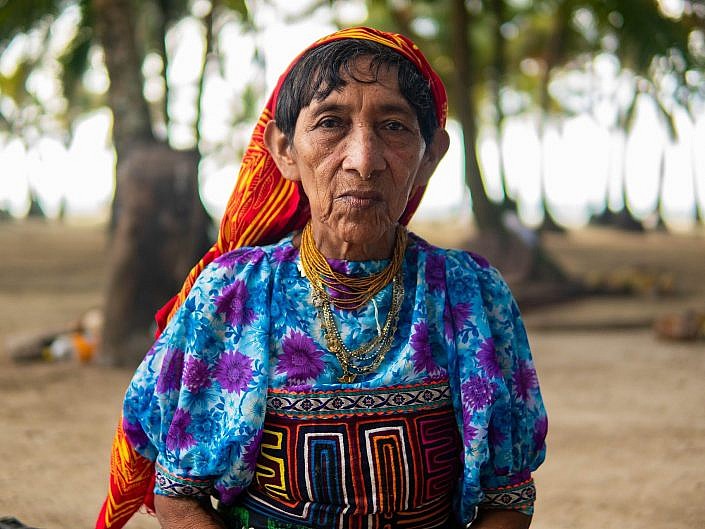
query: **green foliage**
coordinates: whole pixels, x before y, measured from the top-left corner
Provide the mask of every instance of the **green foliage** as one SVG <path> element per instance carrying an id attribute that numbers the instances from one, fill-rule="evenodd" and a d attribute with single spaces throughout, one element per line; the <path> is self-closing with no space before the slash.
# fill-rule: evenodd
<path id="1" fill-rule="evenodd" d="M 242 21 L 251 21 L 251 15 L 246 3 L 245 0 L 221 0 L 218 4 L 238 14 Z"/>
<path id="2" fill-rule="evenodd" d="M 677 83 L 672 95 L 683 107 L 695 92 L 705 97 L 705 86 L 686 83 L 686 71 L 704 69 L 703 58 L 696 56 L 688 46 L 692 32 L 705 27 L 705 20 L 695 12 L 677 19 L 666 17 L 655 0 L 542 0 L 531 2 L 477 0 L 466 3 L 471 16 L 469 60 L 474 74 L 476 107 L 480 108 L 488 102 L 490 91 L 486 85 L 492 78 L 490 70 L 497 62 L 493 33 L 498 27 L 503 39 L 503 61 L 505 68 L 502 88 L 525 94 L 539 107 L 550 113 L 565 114 L 570 111 L 548 93 L 548 85 L 558 72 L 585 68 L 596 55 L 607 52 L 615 55 L 623 68 L 647 81 L 654 96 L 664 76 L 669 76 Z M 369 22 L 374 25 L 408 34 L 419 43 L 448 85 L 454 70 L 451 58 L 450 0 L 401 1 L 395 0 L 367 0 Z M 416 29 L 430 19 L 438 29 L 435 34 L 425 35 Z M 497 20 L 498 3 L 501 8 L 502 20 Z M 548 99 L 541 101 L 542 90 L 548 94 Z"/>
<path id="3" fill-rule="evenodd" d="M 27 32 L 42 23 L 50 22 L 64 7 L 64 3 L 59 0 L 6 0 L 0 3 L 0 54 L 6 45 L 17 35 L 21 33 Z"/>
<path id="4" fill-rule="evenodd" d="M 56 19 L 66 8 L 78 6 L 80 14 L 79 23 L 74 35 L 60 55 L 54 59 L 58 64 L 58 73 L 64 97 L 68 103 L 64 115 L 53 117 L 62 121 L 68 131 L 72 120 L 81 113 L 106 103 L 105 96 L 87 92 L 83 82 L 84 76 L 89 69 L 92 51 L 100 46 L 96 34 L 92 0 L 4 0 L 0 0 L 0 55 L 4 52 L 15 36 L 38 31 L 47 38 Z M 168 30 L 185 17 L 192 16 L 192 0 L 135 0 L 134 5 L 137 13 L 135 38 L 139 52 L 144 57 L 149 53 L 156 53 L 162 56 L 164 84 L 168 88 L 165 37 Z M 32 111 L 26 114 L 39 117 L 44 110 L 37 108 L 38 103 L 26 90 L 27 79 L 35 69 L 43 67 L 44 55 L 36 57 L 22 57 L 12 75 L 0 76 L 0 98 L 11 99 L 11 104 L 3 106 L 5 113 L 0 112 L 0 128 L 22 135 L 22 129 L 28 125 L 18 109 L 31 105 Z M 205 24 L 214 24 L 213 20 L 237 20 L 246 31 L 254 31 L 254 25 L 246 0 L 211 0 L 212 12 L 201 21 Z M 241 119 L 252 119 L 257 91 L 253 89 L 243 95 L 245 111 Z M 154 116 L 160 115 L 158 109 Z"/>
<path id="5" fill-rule="evenodd" d="M 69 104 L 69 114 L 78 113 L 87 106 L 85 91 L 82 88 L 82 78 L 89 65 L 89 53 L 94 43 L 93 21 L 90 0 L 80 0 L 78 4 L 80 11 L 80 22 L 74 37 L 68 44 L 65 50 L 58 59 L 61 66 L 60 72 L 63 94 Z"/>

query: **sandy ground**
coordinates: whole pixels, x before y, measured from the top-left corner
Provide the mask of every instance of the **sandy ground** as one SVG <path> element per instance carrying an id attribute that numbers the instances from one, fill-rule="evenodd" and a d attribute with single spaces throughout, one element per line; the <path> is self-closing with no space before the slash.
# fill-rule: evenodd
<path id="1" fill-rule="evenodd" d="M 637 295 L 586 298 L 524 313 L 550 418 L 549 458 L 536 474 L 539 497 L 533 529 L 647 528 L 652 529 L 705 528 L 705 342 L 662 342 L 645 323 L 666 312 L 705 306 L 705 236 L 635 235 L 593 230 L 547 238 L 547 245 L 573 275 L 582 276 L 633 266 L 649 273 L 671 273 L 675 282 L 675 293 L 669 296 Z M 106 490 L 110 445 L 122 395 L 131 372 L 69 362 L 16 365 L 0 350 L 0 516 L 14 515 L 25 523 L 44 529 L 91 528 Z M 0 347 L 9 336 L 62 324 L 101 304 L 107 246 L 100 227 L 5 222 L 0 225 Z M 127 529 L 154 529 L 159 525 L 148 515 L 136 515 Z M 426 226 L 426 235 L 450 232 L 435 226 Z"/>

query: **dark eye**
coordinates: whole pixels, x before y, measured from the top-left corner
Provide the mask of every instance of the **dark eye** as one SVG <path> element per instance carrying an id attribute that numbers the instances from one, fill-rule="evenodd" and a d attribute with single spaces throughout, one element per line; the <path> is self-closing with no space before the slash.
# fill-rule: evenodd
<path id="1" fill-rule="evenodd" d="M 404 124 L 399 121 L 394 120 L 390 121 L 389 121 L 384 124 L 384 128 L 387 130 L 394 131 L 402 131 L 406 130 L 406 128 Z"/>
<path id="2" fill-rule="evenodd" d="M 318 127 L 327 129 L 339 127 L 341 124 L 341 119 L 334 117 L 325 117 L 318 121 Z"/>

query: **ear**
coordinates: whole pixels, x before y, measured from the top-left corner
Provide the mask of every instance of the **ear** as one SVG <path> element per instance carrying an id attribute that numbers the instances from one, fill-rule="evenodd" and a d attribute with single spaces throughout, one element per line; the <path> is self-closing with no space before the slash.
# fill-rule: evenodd
<path id="1" fill-rule="evenodd" d="M 446 129 L 438 128 L 435 133 L 431 142 L 426 148 L 414 181 L 414 186 L 421 186 L 426 185 L 431 176 L 435 170 L 438 164 L 449 148 L 450 139 Z"/>
<path id="2" fill-rule="evenodd" d="M 293 150 L 293 146 L 285 134 L 283 133 L 274 120 L 270 120 L 265 127 L 264 136 L 264 141 L 266 146 L 283 177 L 288 180 L 296 181 L 300 181 L 300 177 Z"/>

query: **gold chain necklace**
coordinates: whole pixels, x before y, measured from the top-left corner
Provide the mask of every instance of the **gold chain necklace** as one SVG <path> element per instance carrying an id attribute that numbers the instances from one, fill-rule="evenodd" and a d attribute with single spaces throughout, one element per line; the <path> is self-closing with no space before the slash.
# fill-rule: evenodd
<path id="1" fill-rule="evenodd" d="M 406 249 L 408 237 L 406 229 L 402 226 L 398 226 L 393 254 L 389 265 L 383 270 L 375 274 L 363 277 L 350 277 L 333 270 L 328 262 L 317 247 L 314 240 L 310 221 L 302 231 L 300 247 L 301 264 L 304 272 L 314 287 L 320 290 L 328 289 L 339 294 L 332 299 L 332 303 L 339 309 L 350 310 L 358 309 L 367 303 L 388 284 L 400 271 Z"/>
<path id="2" fill-rule="evenodd" d="M 397 329 L 400 311 L 404 296 L 404 289 L 401 270 L 393 279 L 391 305 L 384 323 L 378 335 L 371 341 L 355 349 L 351 350 L 344 344 L 336 323 L 332 309 L 329 294 L 324 290 L 313 287 L 313 304 L 317 308 L 329 350 L 335 354 L 341 366 L 343 374 L 338 380 L 342 383 L 353 383 L 356 377 L 373 371 L 379 366 L 390 349 Z"/>
<path id="3" fill-rule="evenodd" d="M 402 265 L 408 239 L 406 230 L 402 227 L 398 226 L 393 257 L 389 265 L 381 272 L 362 278 L 352 278 L 333 271 L 325 258 L 316 247 L 310 223 L 304 229 L 301 236 L 300 256 L 303 272 L 311 283 L 313 303 L 317 309 L 329 350 L 335 354 L 341 366 L 343 374 L 338 380 L 342 383 L 353 383 L 356 377 L 373 371 L 380 365 L 392 345 L 404 296 Z M 384 324 L 375 338 L 352 351 L 344 344 L 332 310 L 332 304 L 343 310 L 357 309 L 368 302 L 392 280 L 392 299 Z M 331 299 L 325 287 L 343 295 L 342 303 Z"/>

